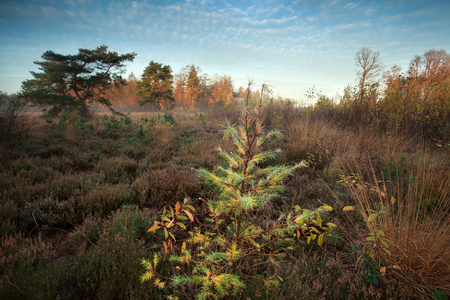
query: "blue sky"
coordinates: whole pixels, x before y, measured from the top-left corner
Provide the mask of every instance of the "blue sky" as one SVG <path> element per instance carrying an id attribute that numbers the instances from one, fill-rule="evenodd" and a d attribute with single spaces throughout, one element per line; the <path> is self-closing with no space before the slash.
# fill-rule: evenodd
<path id="1" fill-rule="evenodd" d="M 450 53 L 450 1 L 415 0 L 403 1 L 344 1 L 340 0 L 282 1 L 214 1 L 210 0 L 160 1 L 138 0 L 134 1 L 72 0 L 37 0 L 17 1 L 2 0 L 0 4 L 0 90 L 11 93 L 19 91 L 22 80 L 31 78 L 29 71 L 38 71 L 34 63 L 47 50 L 65 54 L 76 54 L 79 47 L 91 49 L 103 44 L 120 53 L 137 52 L 137 58 L 127 66 L 127 73 L 133 72 L 139 77 L 151 60 L 171 66 L 175 73 L 188 63 L 198 66 L 209 75 L 231 75 L 236 87 L 245 84 L 250 77 L 256 84 L 265 83 L 271 85 L 275 95 L 302 100 L 307 90 L 313 87 L 329 96 L 340 94 L 346 85 L 355 83 L 357 70 L 354 61 L 355 52 L 362 47 L 371 47 L 379 52 L 386 70 L 395 64 L 406 68 L 414 55 L 421 55 L 428 49 L 444 49 Z"/>

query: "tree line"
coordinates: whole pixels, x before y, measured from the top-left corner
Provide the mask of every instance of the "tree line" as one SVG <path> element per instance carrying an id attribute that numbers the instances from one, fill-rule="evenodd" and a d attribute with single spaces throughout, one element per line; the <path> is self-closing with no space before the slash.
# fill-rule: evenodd
<path id="1" fill-rule="evenodd" d="M 120 110 L 133 109 L 149 104 L 158 109 L 167 110 L 177 107 L 188 109 L 204 108 L 214 106 L 222 106 L 231 105 L 237 102 L 237 100 L 243 97 L 243 88 L 235 89 L 231 76 L 226 75 L 209 77 L 207 74 L 202 74 L 200 67 L 193 65 L 188 65 L 182 68 L 179 72 L 174 74 L 170 66 L 151 61 L 144 71 L 140 80 L 132 72 L 124 82 L 126 84 L 120 84 L 112 85 L 106 96 L 110 99 L 112 104 Z M 259 98 L 255 91 L 254 99 Z"/>
<path id="2" fill-rule="evenodd" d="M 224 106 L 234 104 L 243 94 L 243 87 L 236 91 L 231 77 L 227 75 L 210 77 L 201 73 L 201 69 L 194 65 L 188 65 L 182 68 L 179 73 L 174 74 L 170 66 L 153 61 L 145 68 L 140 80 L 132 73 L 126 80 L 121 76 L 125 71 L 125 63 L 134 60 L 136 53 L 119 54 L 116 52 L 108 51 L 108 47 L 103 45 L 92 50 L 86 49 L 79 49 L 79 53 L 75 55 L 61 55 L 48 50 L 41 56 L 42 60 L 33 62 L 39 67 L 40 72 L 30 71 L 33 78 L 22 82 L 22 87 L 19 97 L 33 104 L 45 107 L 47 116 L 54 117 L 66 110 L 77 110 L 82 117 L 89 117 L 89 107 L 96 106 L 108 107 L 111 111 L 135 109 L 139 106 L 150 105 L 157 109 L 168 111 L 176 106 L 188 109 L 192 109 L 216 105 Z"/>
<path id="3" fill-rule="evenodd" d="M 347 86 L 342 96 L 335 101 L 323 95 L 319 95 L 315 110 L 324 112 L 330 117 L 342 124 L 355 127 L 366 125 L 384 130 L 393 129 L 417 133 L 425 137 L 436 139 L 441 145 L 450 135 L 450 54 L 443 50 L 426 50 L 423 55 L 415 55 L 411 60 L 407 69 L 403 70 L 400 66 L 395 65 L 383 73 L 383 65 L 380 58 L 380 53 L 370 48 L 363 48 L 355 54 L 355 63 L 358 68 L 356 84 Z"/>
<path id="4" fill-rule="evenodd" d="M 34 61 L 39 67 L 40 72 L 30 72 L 34 78 L 22 82 L 22 88 L 19 97 L 35 105 L 40 105 L 46 107 L 48 116 L 55 116 L 64 111 L 77 109 L 82 117 L 89 117 L 89 108 L 96 105 L 107 107 L 113 111 L 117 109 L 125 111 L 144 105 L 167 111 L 175 107 L 190 109 L 231 105 L 246 96 L 244 87 L 235 89 L 232 78 L 226 75 L 211 77 L 203 73 L 199 66 L 187 65 L 174 75 L 171 66 L 151 61 L 139 79 L 132 73 L 126 80 L 121 76 L 125 71 L 125 63 L 135 60 L 136 53 L 119 54 L 108 50 L 104 45 L 91 50 L 81 48 L 76 55 L 64 55 L 46 51 L 42 56 L 42 61 Z M 416 55 L 411 61 L 408 70 L 404 73 L 399 66 L 392 67 L 390 71 L 384 72 L 379 52 L 369 48 L 362 48 L 355 54 L 355 62 L 358 69 L 357 83 L 353 87 L 348 85 L 340 99 L 340 108 L 351 107 L 352 113 L 350 120 L 356 125 L 368 119 L 379 118 L 380 114 L 388 115 L 382 120 L 404 120 L 413 118 L 423 120 L 437 118 L 446 126 L 450 100 L 450 55 L 444 50 L 427 50 L 423 56 Z M 331 98 L 318 94 L 317 107 L 333 104 Z M 260 98 L 255 91 L 251 98 Z"/>

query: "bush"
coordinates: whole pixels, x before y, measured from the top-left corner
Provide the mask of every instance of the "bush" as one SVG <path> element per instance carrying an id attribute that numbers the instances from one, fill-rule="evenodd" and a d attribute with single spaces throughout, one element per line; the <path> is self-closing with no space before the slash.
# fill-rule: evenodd
<path id="1" fill-rule="evenodd" d="M 61 292 L 69 277 L 71 269 L 68 259 L 59 258 L 56 252 L 52 250 L 52 245 L 43 241 L 40 237 L 33 239 L 25 239 L 22 234 L 16 235 L 6 235 L 1 238 L 0 253 L 0 298 L 5 299 L 55 299 L 59 297 Z"/>
<path id="2" fill-rule="evenodd" d="M 91 298 L 102 299 L 154 299 L 159 298 L 155 288 L 140 283 L 139 276 L 142 272 L 141 260 L 148 256 L 148 251 L 143 239 L 151 218 L 151 213 L 147 210 L 140 210 L 130 206 L 126 206 L 112 214 L 98 229 L 97 222 L 89 222 L 78 228 L 70 238 L 79 248 L 76 259 L 74 277 L 76 285 L 71 288 L 74 293 L 70 296 L 81 299 Z M 91 237 L 80 244 L 80 240 L 84 240 L 82 236 Z"/>
<path id="3" fill-rule="evenodd" d="M 27 103 L 23 100 L 18 98 L 15 94 L 8 94 L 0 91 L 0 143 L 3 139 L 8 140 L 15 138 L 19 138 L 24 136 L 27 132 L 29 128 L 29 116 L 27 115 L 27 111 L 29 107 Z"/>

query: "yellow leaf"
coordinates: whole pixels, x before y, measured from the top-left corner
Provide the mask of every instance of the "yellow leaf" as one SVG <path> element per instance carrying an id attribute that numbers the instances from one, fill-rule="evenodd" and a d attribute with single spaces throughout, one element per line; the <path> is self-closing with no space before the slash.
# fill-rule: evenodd
<path id="1" fill-rule="evenodd" d="M 331 222 L 329 222 L 325 224 L 329 227 L 327 228 L 333 229 L 337 227 L 337 225 Z"/>
<path id="2" fill-rule="evenodd" d="M 351 211 L 355 209 L 355 207 L 353 206 L 345 206 L 343 209 L 343 211 Z"/>
<path id="3" fill-rule="evenodd" d="M 194 218 L 193 215 L 188 211 L 186 210 L 184 211 L 191 221 L 194 222 Z"/>
<path id="4" fill-rule="evenodd" d="M 313 232 L 319 233 L 319 230 L 318 229 L 314 227 L 310 227 L 310 232 L 315 231 Z"/>
<path id="5" fill-rule="evenodd" d="M 167 229 L 165 228 L 164 227 L 165 239 L 169 238 L 168 237 L 169 233 Z"/>
<path id="6" fill-rule="evenodd" d="M 320 247 L 323 243 L 323 236 L 324 238 L 323 234 L 320 234 L 318 238 L 318 244 Z"/>
<path id="7" fill-rule="evenodd" d="M 181 249 L 182 251 L 186 249 L 186 245 L 187 247 L 185 240 L 182 244 Z"/>
<path id="8" fill-rule="evenodd" d="M 301 238 L 300 237 L 300 231 L 301 230 L 297 229 L 296 230 L 297 239 Z"/>
<path id="9" fill-rule="evenodd" d="M 307 239 L 307 244 L 310 244 L 311 240 L 311 236 L 308 236 Z"/>
<path id="10" fill-rule="evenodd" d="M 333 209 L 331 206 L 327 205 L 323 205 L 322 208 L 327 211 L 332 211 Z"/>
<path id="11" fill-rule="evenodd" d="M 186 227 L 183 223 L 179 222 L 175 223 L 181 227 L 181 228 L 186 229 Z"/>
<path id="12" fill-rule="evenodd" d="M 169 218 L 165 217 L 161 219 L 163 220 L 161 221 L 165 221 L 170 223 L 171 221 Z"/>
<path id="13" fill-rule="evenodd" d="M 383 276 L 386 272 L 386 267 L 384 266 L 380 268 L 380 272 Z"/>
<path id="14" fill-rule="evenodd" d="M 181 207 L 179 202 L 177 202 L 175 206 L 175 211 L 176 215 L 178 215 L 180 211 L 180 209 Z"/>

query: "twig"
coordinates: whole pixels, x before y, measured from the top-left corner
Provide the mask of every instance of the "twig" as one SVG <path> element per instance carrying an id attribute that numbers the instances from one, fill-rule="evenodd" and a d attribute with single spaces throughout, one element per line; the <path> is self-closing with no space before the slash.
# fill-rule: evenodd
<path id="1" fill-rule="evenodd" d="M 32 213 L 32 216 L 34 221 L 36 225 L 31 232 L 34 231 L 35 228 L 37 227 L 40 232 L 40 228 L 38 224 L 34 214 L 35 214 L 35 211 L 39 208 L 35 208 Z"/>

